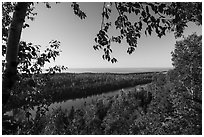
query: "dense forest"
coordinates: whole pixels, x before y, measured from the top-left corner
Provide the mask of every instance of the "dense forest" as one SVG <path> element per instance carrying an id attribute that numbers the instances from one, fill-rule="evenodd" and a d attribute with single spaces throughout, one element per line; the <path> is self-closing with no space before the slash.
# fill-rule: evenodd
<path id="1" fill-rule="evenodd" d="M 45 99 L 47 105 L 54 102 L 59 102 L 70 99 L 83 98 L 88 96 L 100 94 L 128 87 L 132 87 L 136 85 L 141 85 L 146 84 L 152 82 L 152 78 L 157 72 L 152 72 L 148 73 L 137 73 L 125 74 L 103 73 L 57 73 L 53 75 L 45 74 L 35 75 L 34 79 L 26 78 L 23 77 L 20 81 L 17 82 L 12 93 L 14 95 L 10 99 L 5 110 L 9 110 L 20 107 L 24 106 L 31 107 L 41 104 Z M 21 90 L 21 94 L 17 94 L 20 92 Z"/>
<path id="2" fill-rule="evenodd" d="M 146 112 L 143 104 L 141 102 L 143 98 L 138 98 L 138 93 L 134 90 L 120 92 L 118 95 L 99 99 L 83 108 L 73 108 L 65 111 L 59 108 L 50 113 L 46 113 L 46 107 L 40 107 L 39 107 L 35 118 L 29 118 L 29 113 L 27 112 L 26 119 L 22 121 L 17 121 L 11 117 L 4 115 L 3 118 L 3 134 L 83 134 L 132 134 L 147 135 L 158 134 L 162 135 L 167 134 L 186 134 L 202 134 L 202 84 L 201 49 L 202 45 L 201 41 L 202 37 L 194 34 L 184 40 L 177 42 L 175 51 L 172 54 L 172 59 L 176 68 L 165 73 L 130 74 L 123 75 L 119 74 L 56 74 L 55 80 L 60 78 L 67 82 L 66 78 L 70 77 L 74 75 L 73 84 L 77 81 L 80 86 L 76 86 L 73 90 L 78 87 L 79 88 L 85 85 L 89 86 L 90 81 L 86 78 L 92 75 L 97 78 L 91 80 L 95 80 L 95 84 L 91 86 L 94 90 L 92 91 L 101 92 L 96 90 L 104 87 L 105 91 L 107 87 L 113 89 L 110 87 L 121 88 L 131 81 L 133 85 L 149 83 L 146 87 L 145 90 L 152 93 L 153 98 L 147 105 Z M 53 86 L 60 89 L 53 89 L 59 92 L 63 92 L 62 88 L 69 88 L 68 83 L 63 85 L 63 81 L 54 80 L 53 84 L 60 84 L 60 86 Z M 33 85 L 27 84 L 27 88 L 23 86 L 26 91 L 29 91 Z M 97 85 L 97 80 L 105 82 L 100 85 Z M 184 57 L 191 56 L 191 62 Z M 40 90 L 45 89 L 44 93 L 48 91 L 46 89 L 43 85 Z M 118 81 L 112 80 L 111 82 L 111 77 L 119 80 Z M 85 91 L 87 91 L 78 89 L 79 93 Z M 87 84 L 83 78 L 89 81 Z M 48 105 L 49 103 L 45 102 L 44 106 Z M 181 51 L 184 47 L 186 52 Z M 104 79 L 110 80 L 106 83 Z M 188 50 L 193 50 L 193 52 L 188 52 Z M 192 91 L 187 91 L 190 87 Z M 145 80 L 140 81 L 141 77 Z M 48 84 L 49 86 L 50 81 L 46 81 Z M 50 98 L 46 97 L 47 102 Z M 38 84 L 43 84 L 45 83 L 39 82 Z M 53 76 L 48 78 L 53 79 Z M 79 81 L 82 81 L 81 86 Z M 89 87 L 82 87 L 85 89 Z M 192 62 L 191 66 L 188 65 Z M 191 71 L 192 69 L 197 71 Z M 182 77 L 188 77 L 185 79 Z"/>
<path id="3" fill-rule="evenodd" d="M 2 62 L 2 134 L 28 135 L 32 134 L 43 135 L 56 134 L 87 135 L 127 135 L 131 134 L 142 135 L 202 135 L 202 36 L 199 36 L 195 33 L 183 38 L 176 42 L 174 51 L 172 51 L 172 61 L 174 68 L 165 73 L 164 72 L 135 74 L 112 74 L 100 73 L 96 74 L 88 73 L 79 74 L 63 73 L 59 73 L 67 68 L 63 66 L 56 66 L 48 69 L 46 74 L 42 74 L 42 69 L 46 63 L 60 55 L 60 42 L 56 40 L 51 41 L 49 47 L 43 51 L 40 50 L 40 46 L 20 40 L 21 32 L 23 28 L 30 27 L 24 21 L 25 17 L 32 20 L 36 14 L 32 12 L 34 3 L 24 3 L 20 2 L 14 3 L 6 2 L 2 4 L 2 35 L 2 56 L 6 58 Z M 145 29 L 145 34 L 150 36 L 153 30 L 160 37 L 164 36 L 167 31 L 173 31 L 176 37 L 180 37 L 188 22 L 193 22 L 198 25 L 202 25 L 202 3 L 191 2 L 183 3 L 130 3 L 122 3 L 118 2 L 114 3 L 119 15 L 115 23 L 116 29 L 120 29 L 120 36 L 111 38 L 106 34 L 110 24 L 105 22 L 105 18 L 108 19 L 111 11 L 104 3 L 101 28 L 95 39 L 96 43 L 93 49 L 104 49 L 103 59 L 114 63 L 118 60 L 111 56 L 110 42 L 120 43 L 124 37 L 129 45 L 127 53 L 131 54 L 137 46 L 137 41 L 140 37 L 141 31 Z M 59 102 L 63 100 L 77 98 L 85 97 L 127 87 L 132 87 L 145 84 L 145 88 L 126 90 L 120 92 L 114 96 L 101 98 L 82 108 L 72 108 L 68 110 L 63 110 L 60 108 L 54 109 L 51 113 L 47 113 L 49 105 L 54 102 Z M 7 112 L 15 108 L 19 108 L 25 111 L 25 119 L 19 121 L 12 116 L 8 115 Z M 75 14 L 82 19 L 86 19 L 86 14 L 79 8 L 79 4 L 73 2 L 71 5 Z M 140 20 L 133 25 L 128 21 L 127 16 L 123 13 L 133 13 L 139 16 Z M 30 111 L 34 106 L 38 106 L 35 117 L 31 117 Z M 51 8 L 49 3 L 45 2 L 46 8 Z M 148 10 L 151 8 L 156 17 Z M 164 15 L 173 18 L 164 19 Z M 12 18 L 10 13 L 14 13 Z"/>

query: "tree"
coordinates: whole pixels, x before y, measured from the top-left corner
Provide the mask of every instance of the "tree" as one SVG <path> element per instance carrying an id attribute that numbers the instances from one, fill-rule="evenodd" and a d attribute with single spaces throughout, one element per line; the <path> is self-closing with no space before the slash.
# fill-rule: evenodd
<path id="1" fill-rule="evenodd" d="M 7 101 L 10 95 L 11 94 L 7 91 L 10 89 L 11 89 L 15 82 L 17 75 L 17 67 L 18 63 L 17 62 L 17 58 L 19 47 L 19 43 L 21 35 L 21 33 L 23 25 L 25 19 L 26 13 L 28 7 L 28 3 L 17 3 L 15 7 L 15 11 L 13 15 L 13 18 L 11 22 L 8 38 L 7 44 L 6 57 L 6 69 L 4 73 L 3 81 L 2 85 L 3 91 L 2 95 L 3 97 L 3 103 L 4 105 Z"/>
<path id="2" fill-rule="evenodd" d="M 185 40 L 177 41 L 175 45 L 175 49 L 172 53 L 172 57 L 173 65 L 175 68 L 175 70 L 177 73 L 178 80 L 188 92 L 188 93 L 194 101 L 199 102 L 201 103 L 202 101 L 202 57 L 202 36 L 198 36 L 194 33 L 195 34 L 190 35 L 186 38 L 183 39 Z"/>
<path id="3" fill-rule="evenodd" d="M 168 88 L 169 86 L 169 96 L 172 103 L 173 113 L 173 117 L 179 117 L 179 120 L 173 120 L 172 123 L 175 127 L 181 128 L 180 131 L 185 131 L 184 134 L 202 134 L 202 36 L 199 36 L 195 33 L 188 36 L 181 40 L 176 42 L 174 51 L 172 53 L 172 61 L 175 68 L 167 73 L 167 82 L 165 86 Z M 187 123 L 184 125 L 181 123 Z"/>
<path id="4" fill-rule="evenodd" d="M 3 43 L 2 44 L 2 53 L 3 57 L 6 53 L 6 62 L 2 61 L 3 71 L 5 65 L 5 70 L 3 76 L 3 84 L 2 82 L 3 87 L 2 94 L 3 98 L 2 102 L 4 106 L 7 103 L 10 96 L 10 91 L 17 79 L 17 72 L 18 74 L 17 68 L 22 73 L 28 74 L 41 73 L 42 71 L 41 67 L 43 67 L 46 62 L 50 62 L 51 57 L 54 61 L 57 56 L 59 56 L 60 50 L 59 51 L 60 42 L 56 40 L 52 40 L 49 44 L 49 47 L 42 53 L 38 57 L 37 53 L 40 53 L 39 45 L 34 45 L 31 43 L 27 43 L 23 41 L 20 41 L 21 32 L 23 28 L 29 27 L 29 25 L 24 22 L 26 17 L 29 19 L 34 20 L 34 16 L 38 14 L 32 12 L 34 8 L 34 3 L 27 3 L 23 2 L 13 3 L 5 2 L 7 3 L 3 3 L 3 11 L 2 30 L 3 34 L 2 39 Z M 72 6 L 75 14 L 82 19 L 86 18 L 86 14 L 80 10 L 78 3 L 73 2 Z M 56 66 L 47 70 L 52 73 L 55 71 L 60 71 L 68 68 L 61 66 L 63 67 Z M 49 3 L 45 2 L 46 8 L 51 8 Z M 12 18 L 8 15 L 14 11 Z M 34 59 L 37 62 L 32 63 Z"/>
<path id="5" fill-rule="evenodd" d="M 103 49 L 104 51 L 103 59 L 105 59 L 112 62 L 112 63 L 117 62 L 117 58 L 112 58 L 110 55 L 112 51 L 111 46 L 111 42 L 121 43 L 122 40 L 125 39 L 129 45 L 127 52 L 130 54 L 134 51 L 137 46 L 137 41 L 141 36 L 143 32 L 147 35 L 151 35 L 153 31 L 160 37 L 164 36 L 167 31 L 174 31 L 176 36 L 180 36 L 187 25 L 188 22 L 192 21 L 200 25 L 202 24 L 202 3 L 200 2 L 194 3 L 190 2 L 186 3 L 160 3 L 134 2 L 136 3 L 128 2 L 122 2 L 108 3 L 104 2 L 103 6 L 102 17 L 102 21 L 101 28 L 95 39 L 97 45 L 94 45 L 94 49 Z M 32 12 L 34 3 L 23 3 L 19 2 L 17 3 L 3 3 L 3 25 L 2 29 L 3 35 L 2 39 L 7 42 L 2 44 L 3 46 L 3 53 L 4 55 L 6 50 L 6 68 L 4 72 L 3 81 L 3 104 L 6 104 L 7 100 L 10 95 L 9 91 L 15 83 L 17 75 L 18 56 L 19 50 L 21 31 L 23 27 L 29 27 L 29 25 L 24 23 L 25 17 L 32 20 L 34 18 L 30 16 L 37 14 Z M 107 22 L 111 13 L 113 5 L 116 9 L 119 15 L 115 22 L 115 26 L 120 32 L 120 36 L 108 36 L 108 30 L 111 25 L 111 22 Z M 71 5 L 74 11 L 74 13 L 82 19 L 85 19 L 86 15 L 83 11 L 80 10 L 79 6 L 75 1 Z M 132 23 L 128 19 L 128 14 L 135 14 L 138 19 L 139 20 Z M 44 2 L 47 8 L 51 8 L 48 2 Z M 8 14 L 13 11 L 14 12 L 12 19 Z M 45 57 L 41 58 L 42 62 L 46 62 L 44 61 L 51 58 L 43 58 Z M 8 31 L 8 26 L 11 22 L 10 31 Z M 23 45 L 26 47 L 27 43 Z M 30 55 L 27 53 L 26 57 Z"/>

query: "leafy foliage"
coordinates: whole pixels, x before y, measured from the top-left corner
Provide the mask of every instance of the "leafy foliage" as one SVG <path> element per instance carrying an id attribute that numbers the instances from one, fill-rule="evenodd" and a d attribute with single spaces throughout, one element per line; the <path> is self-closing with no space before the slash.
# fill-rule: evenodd
<path id="1" fill-rule="evenodd" d="M 78 3 L 74 2 L 72 2 L 71 7 L 73 8 L 74 14 L 81 18 L 81 19 L 85 19 L 87 17 L 85 13 L 81 10 Z"/>
<path id="2" fill-rule="evenodd" d="M 56 40 L 51 40 L 53 41 L 49 42 L 49 46 L 41 53 L 40 46 L 38 45 L 33 45 L 32 43 L 28 43 L 21 41 L 19 45 L 19 53 L 18 57 L 19 59 L 19 63 L 18 67 L 19 73 L 22 73 L 30 75 L 31 74 L 37 74 L 42 73 L 42 68 L 45 64 L 46 62 L 49 63 L 51 59 L 55 60 L 56 57 L 60 55 L 61 50 L 59 49 L 60 43 L 60 42 Z"/>
<path id="3" fill-rule="evenodd" d="M 187 22 L 194 22 L 199 25 L 202 25 L 202 4 L 198 2 L 188 2 L 182 3 L 178 2 L 174 3 L 175 2 L 169 3 L 162 3 L 154 2 L 156 3 L 138 2 L 133 3 L 131 2 L 117 2 L 113 3 L 112 2 L 108 3 L 104 3 L 102 15 L 102 21 L 101 28 L 95 39 L 96 45 L 92 46 L 96 50 L 100 49 L 104 50 L 104 55 L 102 56 L 104 60 L 110 61 L 113 63 L 117 62 L 117 59 L 111 56 L 112 51 L 111 46 L 111 42 L 121 43 L 122 40 L 125 39 L 129 46 L 126 53 L 132 54 L 135 50 L 138 45 L 137 42 L 144 30 L 145 35 L 151 35 L 154 31 L 160 39 L 163 36 L 169 31 L 175 31 L 175 37 L 181 37 L 184 29 L 187 27 Z M 115 22 L 115 26 L 116 30 L 119 30 L 120 35 L 116 36 L 108 36 L 108 30 L 112 23 L 108 21 L 110 14 L 114 7 L 117 11 L 119 15 Z M 128 18 L 130 14 L 135 15 L 137 19 L 132 23 Z M 105 22 L 104 17 L 107 21 Z"/>
<path id="4" fill-rule="evenodd" d="M 172 52 L 172 58 L 173 64 L 175 67 L 175 71 L 177 71 L 177 76 L 181 84 L 188 92 L 194 99 L 202 100 L 201 94 L 202 88 L 202 36 L 197 36 L 195 33 L 191 35 L 184 39 L 185 40 L 177 41 L 174 52 Z"/>
<path id="5" fill-rule="evenodd" d="M 19 45 L 18 60 L 18 67 L 19 73 L 23 73 L 28 75 L 33 74 L 40 73 L 42 72 L 42 68 L 45 64 L 47 62 L 48 64 L 51 60 L 51 59 L 55 60 L 56 57 L 60 55 L 61 50 L 59 49 L 60 45 L 60 42 L 56 40 L 49 41 L 49 45 L 43 53 L 40 52 L 40 45 L 35 45 L 32 43 L 28 43 L 24 41 L 20 41 Z M 3 14 L 2 23 L 2 56 L 5 56 L 6 52 L 6 45 L 8 37 L 8 31 L 12 18 L 11 16 L 14 11 L 14 8 L 16 3 L 8 2 L 4 2 L 2 6 L 2 16 Z M 26 18 L 31 20 L 32 22 L 34 19 L 34 17 L 38 14 L 33 12 L 34 8 L 34 3 L 29 3 L 28 5 L 28 9 L 26 14 Z M 63 67 L 58 66 L 58 68 L 53 66 L 52 70 L 55 70 L 60 71 L 66 69 L 66 67 L 62 66 Z M 2 67 L 3 67 L 2 71 L 4 71 L 6 62 L 5 61 L 3 57 L 2 63 Z M 24 27 L 23 28 L 29 27 L 29 24 L 24 23 Z M 48 8 L 50 7 L 49 3 L 45 3 L 46 7 Z"/>

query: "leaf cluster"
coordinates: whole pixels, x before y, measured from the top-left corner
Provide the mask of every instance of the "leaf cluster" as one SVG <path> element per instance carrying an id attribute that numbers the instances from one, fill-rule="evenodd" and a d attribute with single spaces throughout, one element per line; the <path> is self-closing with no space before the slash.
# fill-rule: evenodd
<path id="1" fill-rule="evenodd" d="M 160 3 L 156 2 L 152 3 L 142 2 L 116 2 L 114 3 L 110 2 L 110 6 L 108 8 L 104 6 L 102 14 L 102 21 L 101 28 L 95 39 L 96 45 L 93 46 L 95 50 L 100 50 L 98 49 L 104 50 L 104 54 L 102 58 L 113 63 L 114 63 L 118 60 L 111 56 L 112 51 L 111 49 L 107 54 L 107 50 L 109 48 L 112 42 L 121 43 L 122 40 L 125 39 L 129 46 L 128 45 L 127 53 L 132 54 L 135 50 L 137 46 L 137 43 L 143 32 L 146 36 L 151 35 L 154 31 L 160 39 L 162 36 L 166 35 L 166 33 L 171 31 L 175 32 L 175 37 L 181 37 L 184 29 L 187 27 L 187 22 L 194 22 L 199 25 L 203 25 L 201 20 L 202 16 L 202 8 L 201 3 L 197 2 L 191 2 L 179 3 L 181 2 L 173 3 L 175 2 L 169 3 Z M 116 30 L 119 30 L 120 35 L 110 37 L 108 34 L 108 29 L 110 28 L 108 24 L 112 24 L 108 21 L 110 14 L 114 7 L 118 13 L 118 16 L 115 22 L 115 26 Z M 133 22 L 129 20 L 130 14 L 135 15 L 137 19 Z M 105 22 L 104 17 L 107 21 Z M 106 3 L 103 4 L 106 5 Z"/>
<path id="2" fill-rule="evenodd" d="M 45 64 L 46 62 L 49 63 L 51 59 L 55 60 L 56 57 L 60 55 L 61 50 L 59 49 L 60 43 L 60 42 L 56 40 L 53 40 L 49 42 L 49 46 L 42 52 L 39 45 L 34 45 L 31 43 L 27 43 L 23 41 L 22 40 L 19 44 L 19 51 L 18 58 L 19 62 L 18 67 L 19 73 L 24 73 L 30 75 L 30 74 L 34 74 L 38 73 L 38 74 L 42 72 L 42 68 Z"/>
<path id="3" fill-rule="evenodd" d="M 73 8 L 74 12 L 74 14 L 81 18 L 81 19 L 85 19 L 87 17 L 85 13 L 81 10 L 78 3 L 74 2 L 72 2 L 71 7 Z"/>

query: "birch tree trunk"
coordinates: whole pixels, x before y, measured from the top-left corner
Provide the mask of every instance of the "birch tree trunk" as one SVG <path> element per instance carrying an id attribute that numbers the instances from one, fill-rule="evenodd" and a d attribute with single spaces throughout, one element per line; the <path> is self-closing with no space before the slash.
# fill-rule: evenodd
<path id="1" fill-rule="evenodd" d="M 28 3 L 22 2 L 18 2 L 15 7 L 14 13 L 13 14 L 13 18 L 9 29 L 9 33 L 8 37 L 6 55 L 6 68 L 3 75 L 2 88 L 2 102 L 4 106 L 7 103 L 10 96 L 10 91 L 14 84 L 15 84 L 17 76 L 18 55 L 19 47 L 19 43 L 21 35 L 23 24 L 25 20 L 26 13 L 28 5 Z"/>

